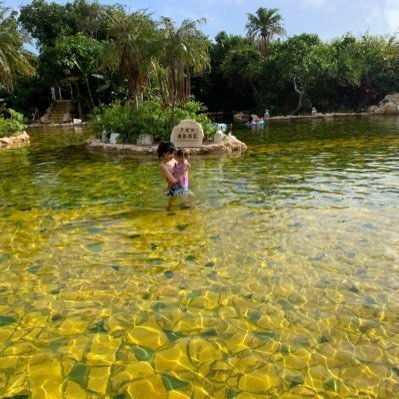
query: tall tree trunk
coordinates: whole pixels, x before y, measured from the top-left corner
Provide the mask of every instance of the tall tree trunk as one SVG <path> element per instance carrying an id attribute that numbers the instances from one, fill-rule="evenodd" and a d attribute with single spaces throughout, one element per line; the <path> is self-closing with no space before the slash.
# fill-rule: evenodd
<path id="1" fill-rule="evenodd" d="M 172 96 L 171 101 L 172 109 L 176 108 L 175 107 L 176 91 L 176 82 L 175 71 L 173 67 L 172 67 L 170 71 L 171 79 L 171 94 Z"/>
<path id="2" fill-rule="evenodd" d="M 295 92 L 299 95 L 298 104 L 296 108 L 293 112 L 294 115 L 302 108 L 303 104 L 303 100 L 305 93 L 305 88 L 302 89 L 304 90 L 299 90 L 296 83 L 296 81 L 294 78 L 294 86 Z"/>
<path id="3" fill-rule="evenodd" d="M 164 89 L 162 75 L 160 70 L 158 70 L 158 79 L 160 88 L 160 92 L 162 100 L 162 104 L 166 104 L 167 100 Z"/>
<path id="4" fill-rule="evenodd" d="M 188 72 L 186 76 L 186 101 L 188 101 L 190 100 L 191 92 L 191 80 L 189 72 Z"/>
<path id="5" fill-rule="evenodd" d="M 92 111 L 95 106 L 91 90 L 89 82 L 87 75 L 84 76 L 89 96 L 89 98 L 90 110 Z"/>
<path id="6" fill-rule="evenodd" d="M 78 113 L 80 119 L 82 120 L 83 118 L 83 112 L 81 103 L 81 99 L 79 85 L 77 82 L 75 82 L 76 86 L 76 91 L 77 95 L 76 97 L 77 101 Z"/>
<path id="7" fill-rule="evenodd" d="M 253 82 L 250 81 L 249 83 L 253 90 L 255 100 L 258 102 L 262 101 L 262 97 L 261 96 L 259 93 L 259 92 L 253 83 Z"/>

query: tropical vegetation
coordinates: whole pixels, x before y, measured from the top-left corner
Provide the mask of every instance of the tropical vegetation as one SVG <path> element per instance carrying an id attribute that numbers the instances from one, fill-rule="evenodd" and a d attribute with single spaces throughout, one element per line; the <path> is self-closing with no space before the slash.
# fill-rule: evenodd
<path id="1" fill-rule="evenodd" d="M 16 109 L 29 115 L 37 108 L 42 111 L 48 107 L 50 100 L 50 87 L 57 86 L 72 94 L 76 114 L 83 118 L 91 113 L 97 126 L 109 129 L 118 128 L 125 140 L 132 140 L 141 132 L 150 131 L 162 138 L 180 114 L 201 120 L 205 107 L 211 111 L 251 110 L 261 114 L 267 107 L 272 114 L 307 113 L 314 106 L 321 111 L 363 110 L 382 99 L 385 95 L 399 90 L 399 35 L 383 37 L 366 34 L 359 36 L 347 34 L 329 41 L 323 41 L 315 34 L 305 33 L 287 37 L 283 24 L 283 18 L 278 9 L 261 8 L 247 15 L 246 36 L 241 36 L 220 32 L 212 41 L 199 30 L 205 20 L 185 21 L 178 27 L 170 18 L 164 17 L 157 21 L 148 11 L 128 11 L 118 4 L 104 6 L 95 1 L 77 0 L 63 4 L 41 0 L 33 0 L 20 8 L 19 16 L 2 7 L 0 11 L 0 95 Z M 35 41 L 38 55 L 32 56 L 23 45 L 29 43 L 28 32 Z M 206 106 L 194 106 L 196 113 L 192 114 L 194 99 Z"/>
<path id="2" fill-rule="evenodd" d="M 153 99 L 144 102 L 142 106 L 132 109 L 131 105 L 127 102 L 122 103 L 117 101 L 110 105 L 103 105 L 97 108 L 93 113 L 91 119 L 94 126 L 99 133 L 106 132 L 109 134 L 117 131 L 120 135 L 119 139 L 123 142 L 129 143 L 135 143 L 140 134 L 148 134 L 153 135 L 156 141 L 165 140 L 169 140 L 172 128 L 183 120 L 188 119 L 197 120 L 203 127 L 205 139 L 209 139 L 216 132 L 216 128 L 203 112 L 205 111 L 204 106 L 198 102 L 192 101 L 179 105 L 174 108 L 168 107 L 162 110 L 162 101 L 159 99 Z"/>
<path id="3" fill-rule="evenodd" d="M 269 45 L 275 36 L 284 36 L 286 32 L 282 25 L 283 17 L 279 14 L 278 9 L 274 9 L 259 8 L 254 16 L 252 13 L 247 14 L 248 18 L 248 22 L 246 26 L 247 33 L 249 37 L 257 42 L 260 50 L 263 55 L 266 56 Z"/>
<path id="4" fill-rule="evenodd" d="M 33 56 L 22 46 L 26 43 L 29 43 L 30 40 L 26 32 L 20 28 L 15 12 L 10 12 L 8 8 L 4 7 L 0 4 L 0 88 L 8 92 L 13 89 L 14 81 L 17 75 L 31 76 L 34 74 L 33 61 Z"/>
<path id="5" fill-rule="evenodd" d="M 24 117 L 22 114 L 15 111 L 10 108 L 7 112 L 9 113 L 9 117 L 6 119 L 0 116 L 0 138 L 5 137 L 9 137 L 21 134 L 25 126 L 24 121 Z"/>

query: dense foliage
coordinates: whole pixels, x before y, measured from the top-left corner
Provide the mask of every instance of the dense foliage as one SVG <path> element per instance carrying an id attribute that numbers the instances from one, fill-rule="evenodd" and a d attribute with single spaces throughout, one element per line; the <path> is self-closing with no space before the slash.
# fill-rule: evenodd
<path id="1" fill-rule="evenodd" d="M 230 108 L 255 109 L 262 113 L 266 107 L 274 113 L 293 113 L 303 110 L 308 113 L 313 105 L 322 111 L 347 110 L 360 110 L 381 100 L 385 95 L 399 91 L 399 81 L 396 77 L 399 72 L 399 41 L 397 36 L 384 37 L 365 35 L 357 37 L 348 34 L 329 42 L 322 42 L 317 35 L 311 34 L 294 35 L 283 40 L 279 39 L 269 44 L 267 56 L 260 57 L 255 55 L 253 45 L 247 41 L 224 33 L 218 35 L 211 51 L 212 71 L 210 75 L 195 82 L 197 99 L 203 101 L 211 110 L 227 110 L 221 101 L 215 103 L 210 99 L 215 98 L 231 97 L 231 88 L 234 88 L 237 107 L 229 104 Z"/>
<path id="2" fill-rule="evenodd" d="M 95 1 L 77 0 L 63 4 L 41 0 L 33 0 L 20 8 L 19 20 L 2 7 L 0 11 L 0 36 L 7 32 L 6 40 L 0 40 L 0 47 L 8 49 L 6 61 L 0 58 L 1 85 L 13 93 L 0 92 L 1 96 L 19 110 L 31 114 L 37 106 L 42 112 L 50 103 L 50 86 L 60 86 L 64 93 L 72 93 L 76 111 L 81 118 L 98 106 L 106 115 L 105 105 L 120 101 L 153 126 L 142 126 L 143 131 L 161 129 L 157 116 L 147 117 L 150 112 L 165 114 L 164 120 L 171 120 L 169 113 L 177 116 L 193 96 L 211 111 L 232 111 L 247 110 L 263 113 L 266 107 L 274 114 L 309 112 L 313 105 L 322 112 L 344 110 L 362 110 L 379 101 L 386 95 L 399 90 L 399 44 L 398 35 L 383 37 L 366 34 L 358 37 L 348 34 L 327 42 L 323 41 L 315 34 L 303 34 L 286 37 L 282 17 L 277 9 L 260 8 L 253 14 L 248 14 L 247 37 L 220 32 L 211 43 L 198 28 L 205 20 L 185 21 L 178 27 L 168 17 L 156 21 L 148 11 L 128 12 L 118 4 L 106 6 Z M 36 40 L 38 54 L 35 60 L 23 50 L 22 44 L 28 42 L 27 31 Z M 32 77 L 32 64 L 37 67 L 37 75 Z M 109 113 L 116 112 L 114 104 Z M 159 100 L 154 107 L 154 96 Z"/>
<path id="3" fill-rule="evenodd" d="M 162 104 L 160 100 L 148 100 L 140 108 L 133 109 L 128 102 L 123 104 L 118 101 L 109 106 L 103 105 L 96 109 L 92 115 L 92 121 L 94 126 L 98 133 L 105 131 L 109 134 L 113 132 L 118 132 L 122 142 L 131 143 L 135 143 L 140 134 L 152 134 L 157 141 L 169 139 L 173 127 L 181 121 L 185 119 L 197 120 L 203 127 L 205 138 L 208 138 L 215 133 L 216 128 L 208 118 L 201 112 L 205 110 L 200 103 L 194 101 L 190 101 L 183 105 L 178 106 L 173 109 L 169 107 L 162 111 Z"/>
<path id="4" fill-rule="evenodd" d="M 25 127 L 23 115 L 11 109 L 8 109 L 7 112 L 9 115 L 9 117 L 5 119 L 0 115 L 0 137 L 9 137 L 21 134 Z"/>
<path id="5" fill-rule="evenodd" d="M 32 76 L 34 73 L 34 69 L 32 65 L 32 55 L 22 46 L 29 41 L 29 38 L 24 30 L 19 27 L 15 12 L 11 12 L 0 3 L 0 90 L 2 89 L 8 92 L 13 89 L 15 78 L 17 75 L 28 76 Z"/>

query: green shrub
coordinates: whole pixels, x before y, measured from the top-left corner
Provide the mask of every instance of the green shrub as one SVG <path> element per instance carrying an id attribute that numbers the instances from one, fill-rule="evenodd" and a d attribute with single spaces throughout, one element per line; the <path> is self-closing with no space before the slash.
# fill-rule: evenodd
<path id="1" fill-rule="evenodd" d="M 0 137 L 8 137 L 15 136 L 23 132 L 25 126 L 24 119 L 23 115 L 9 108 L 10 115 L 10 119 L 5 119 L 0 116 Z"/>
<path id="2" fill-rule="evenodd" d="M 201 113 L 205 111 L 204 106 L 198 102 L 192 101 L 183 106 L 177 107 L 173 110 L 169 107 L 163 110 L 160 101 L 153 100 L 144 102 L 138 109 L 133 110 L 129 103 L 124 103 L 116 102 L 108 106 L 102 105 L 93 112 L 91 119 L 97 132 L 100 133 L 104 130 L 108 133 L 115 132 L 119 133 L 122 142 L 135 144 L 137 139 L 140 134 L 153 134 L 155 141 L 165 140 L 169 140 L 173 127 L 185 119 L 191 119 L 196 121 L 202 125 L 204 132 L 205 138 L 211 137 L 215 133 L 216 128 L 205 114 Z"/>

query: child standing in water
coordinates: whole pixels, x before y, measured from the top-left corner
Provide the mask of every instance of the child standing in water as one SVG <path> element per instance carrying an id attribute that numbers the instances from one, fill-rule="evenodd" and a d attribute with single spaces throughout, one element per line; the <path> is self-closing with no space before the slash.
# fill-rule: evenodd
<path id="1" fill-rule="evenodd" d="M 173 172 L 173 176 L 179 179 L 180 185 L 188 189 L 189 182 L 188 173 L 188 172 L 191 167 L 191 166 L 187 159 L 187 152 L 181 149 L 178 149 L 175 156 L 176 161 Z"/>
<path id="2" fill-rule="evenodd" d="M 172 175 L 175 168 L 177 162 L 174 158 L 176 151 L 174 144 L 170 142 L 161 142 L 158 147 L 157 151 L 159 159 L 161 160 L 160 167 L 160 171 L 163 177 L 164 176 L 166 180 L 168 185 L 164 192 L 168 196 L 178 196 L 184 194 L 189 193 L 188 188 L 181 185 L 179 179 Z"/>

